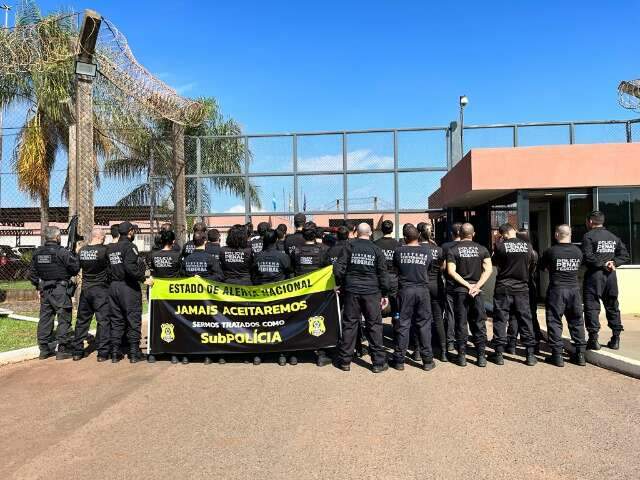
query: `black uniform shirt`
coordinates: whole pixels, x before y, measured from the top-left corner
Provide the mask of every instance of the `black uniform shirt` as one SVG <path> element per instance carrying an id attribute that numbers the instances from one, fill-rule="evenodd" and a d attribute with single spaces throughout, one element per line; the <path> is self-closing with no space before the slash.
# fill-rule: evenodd
<path id="1" fill-rule="evenodd" d="M 160 250 L 152 253 L 151 258 L 151 272 L 152 276 L 160 278 L 177 278 L 181 276 L 181 252 L 173 250 Z"/>
<path id="2" fill-rule="evenodd" d="M 345 249 L 348 242 L 345 240 L 338 240 L 334 246 L 330 247 L 328 251 L 327 250 L 327 255 L 332 264 L 336 264 L 340 256 Z"/>
<path id="3" fill-rule="evenodd" d="M 431 255 L 431 259 L 428 272 L 429 276 L 429 282 L 432 284 L 440 285 L 442 281 L 442 270 L 441 266 L 444 259 L 443 254 L 443 249 L 436 245 L 426 242 L 423 244 L 429 247 Z"/>
<path id="4" fill-rule="evenodd" d="M 401 244 L 395 239 L 390 237 L 383 237 L 374 242 L 382 251 L 385 257 L 386 261 L 387 270 L 390 275 L 398 275 L 394 261 L 394 254 L 396 250 Z"/>
<path id="5" fill-rule="evenodd" d="M 540 262 L 540 268 L 548 270 L 550 279 L 549 288 L 576 288 L 579 286 L 578 279 L 578 272 L 583 260 L 583 256 L 582 252 L 576 245 L 569 243 L 558 243 L 545 251 Z"/>
<path id="6" fill-rule="evenodd" d="M 111 281 L 125 281 L 131 284 L 136 284 L 145 280 L 145 271 L 144 262 L 139 261 L 139 257 L 137 248 L 127 237 L 121 236 L 116 244 L 109 244 L 109 254 Z"/>
<path id="7" fill-rule="evenodd" d="M 304 244 L 296 248 L 292 256 L 292 262 L 295 276 L 300 276 L 326 266 L 331 265 L 331 262 L 327 255 L 327 249 L 318 244 Z"/>
<path id="8" fill-rule="evenodd" d="M 442 251 L 442 260 L 446 261 L 449 249 L 450 249 L 459 243 L 459 240 L 455 240 L 446 242 L 441 245 Z M 451 279 L 447 273 L 447 269 L 445 268 L 443 275 L 446 281 L 446 287 L 448 291 L 453 291 L 456 287 L 457 283 Z"/>
<path id="9" fill-rule="evenodd" d="M 527 292 L 529 288 L 530 270 L 533 255 L 531 245 L 527 242 L 518 238 L 510 238 L 498 243 L 494 252 L 492 260 L 497 267 L 497 273 L 495 289 L 495 293 L 507 294 Z"/>
<path id="10" fill-rule="evenodd" d="M 605 264 L 609 261 L 614 261 L 616 267 L 622 265 L 629 263 L 630 259 L 627 249 L 623 242 L 615 235 L 602 226 L 589 231 L 584 235 L 582 243 L 582 251 L 584 255 L 584 261 L 589 271 L 606 270 Z"/>
<path id="11" fill-rule="evenodd" d="M 263 249 L 263 241 L 262 237 L 256 237 L 250 240 L 250 246 L 254 255 L 262 251 Z"/>
<path id="12" fill-rule="evenodd" d="M 207 242 L 205 246 L 205 251 L 213 256 L 217 259 L 219 260 L 219 258 L 221 250 L 221 246 L 219 242 Z"/>
<path id="13" fill-rule="evenodd" d="M 101 244 L 99 245 L 86 245 L 81 248 L 78 253 L 79 260 L 82 271 L 82 289 L 98 286 L 106 287 L 109 283 L 109 259 L 107 253 L 107 246 Z"/>
<path id="14" fill-rule="evenodd" d="M 212 255 L 208 253 L 203 249 L 195 249 L 193 253 L 187 256 L 183 261 L 182 269 L 186 276 L 191 277 L 197 275 L 215 281 L 222 281 L 224 277 L 218 260 Z"/>
<path id="15" fill-rule="evenodd" d="M 286 251 L 285 248 L 285 243 L 284 239 L 278 239 L 276 242 L 276 249 L 282 251 Z"/>
<path id="16" fill-rule="evenodd" d="M 182 250 L 182 255 L 181 255 L 183 260 L 189 255 L 194 252 L 195 248 L 195 246 L 194 242 L 190 240 L 186 242 Z"/>
<path id="17" fill-rule="evenodd" d="M 297 231 L 294 233 L 286 236 L 284 242 L 284 246 L 285 252 L 289 254 L 289 255 L 293 255 L 295 248 L 300 246 L 304 244 L 305 242 L 301 231 Z"/>
<path id="18" fill-rule="evenodd" d="M 457 243 L 448 249 L 447 258 L 447 262 L 453 262 L 456 266 L 456 272 L 466 281 L 473 284 L 478 282 L 482 274 L 483 270 L 482 266 L 484 259 L 490 258 L 488 250 L 483 246 L 473 241 L 464 240 Z M 452 280 L 454 286 L 453 290 L 457 292 L 467 292 L 466 287 Z"/>
<path id="19" fill-rule="evenodd" d="M 393 259 L 394 267 L 398 273 L 398 280 L 400 288 L 409 287 L 427 287 L 429 282 L 429 276 L 428 272 L 431 261 L 431 249 L 425 245 L 402 245 L 395 250 Z"/>
<path id="20" fill-rule="evenodd" d="M 67 281 L 79 272 L 80 267 L 78 257 L 54 241 L 46 241 L 44 245 L 37 248 L 33 253 L 29 277 L 31 282 L 34 286 L 39 287 L 39 280 L 48 281 Z"/>
<path id="21" fill-rule="evenodd" d="M 347 245 L 334 270 L 345 291 L 356 294 L 367 295 L 380 293 L 385 297 L 389 291 L 389 281 L 386 266 L 386 259 L 381 249 L 375 245 L 372 241 L 364 239 L 352 239 Z"/>
<path id="22" fill-rule="evenodd" d="M 283 251 L 279 250 L 273 245 L 255 255 L 253 269 L 253 283 L 257 285 L 267 283 L 278 282 L 286 279 L 292 270 L 290 257 Z"/>
<path id="23" fill-rule="evenodd" d="M 251 248 L 237 249 L 226 246 L 221 248 L 220 257 L 220 263 L 224 276 L 224 281 L 228 283 L 244 285 L 251 285 L 251 273 L 253 258 Z"/>

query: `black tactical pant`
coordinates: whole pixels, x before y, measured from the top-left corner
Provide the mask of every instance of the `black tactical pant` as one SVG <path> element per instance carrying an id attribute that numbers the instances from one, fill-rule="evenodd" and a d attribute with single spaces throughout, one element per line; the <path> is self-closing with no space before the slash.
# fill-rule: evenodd
<path id="1" fill-rule="evenodd" d="M 600 323 L 599 319 L 600 309 L 600 300 L 602 300 L 605 310 L 608 326 L 614 333 L 624 330 L 621 320 L 618 299 L 618 288 L 616 272 L 593 271 L 585 274 L 583 287 L 584 313 L 586 328 L 590 335 L 597 335 L 600 329 Z"/>
<path id="2" fill-rule="evenodd" d="M 429 363 L 433 358 L 433 354 L 431 346 L 431 326 L 432 320 L 430 295 L 427 287 L 403 287 L 398 295 L 399 318 L 394 325 L 394 361 L 397 363 L 403 363 L 409 343 L 411 327 L 413 326 L 419 341 L 420 348 L 420 352 L 424 362 Z"/>
<path id="3" fill-rule="evenodd" d="M 374 365 L 384 365 L 386 356 L 383 346 L 383 330 L 381 310 L 380 306 L 381 294 L 357 294 L 345 291 L 343 298 L 344 302 L 344 312 L 342 330 L 342 337 L 338 346 L 338 359 L 343 365 L 351 362 L 355 346 L 359 324 L 363 315 L 365 320 L 365 335 L 369 344 L 369 352 Z"/>
<path id="4" fill-rule="evenodd" d="M 538 342 L 543 339 L 537 314 L 537 285 L 533 282 L 529 282 L 529 300 L 531 315 L 531 321 L 535 338 Z M 507 331 L 507 336 L 508 344 L 515 346 L 517 341 L 518 331 L 518 321 L 516 315 L 510 315 L 509 319 L 509 323 Z"/>
<path id="5" fill-rule="evenodd" d="M 112 353 L 119 352 L 123 335 L 126 325 L 127 329 L 127 339 L 129 343 L 129 353 L 138 353 L 141 335 L 142 294 L 141 289 L 139 284 L 132 284 L 122 281 L 113 281 L 110 286 L 109 303 L 111 318 L 111 349 Z"/>
<path id="6" fill-rule="evenodd" d="M 82 354 L 84 350 L 84 342 L 87 336 L 92 318 L 95 315 L 97 323 L 96 340 L 96 349 L 99 356 L 106 357 L 110 352 L 110 338 L 111 334 L 110 321 L 109 294 L 108 286 L 90 286 L 83 289 L 80 296 L 77 313 L 74 342 L 74 354 Z"/>
<path id="7" fill-rule="evenodd" d="M 443 314 L 443 308 L 445 300 L 444 287 L 441 285 L 430 283 L 429 284 L 430 306 L 433 320 L 432 321 L 432 344 L 434 343 L 434 339 L 437 340 L 437 344 L 441 349 L 446 350 L 447 338 Z"/>
<path id="8" fill-rule="evenodd" d="M 571 339 L 576 347 L 582 347 L 586 345 L 582 301 L 580 290 L 578 286 L 571 288 L 550 287 L 547 291 L 545 307 L 548 336 L 548 343 L 554 353 L 561 353 L 563 349 L 562 332 L 563 328 L 562 323 L 562 316 L 564 315 L 567 321 Z"/>
<path id="9" fill-rule="evenodd" d="M 455 342 L 456 335 L 455 334 L 455 323 L 454 292 L 449 290 L 447 290 L 445 294 L 444 307 L 444 319 L 447 341 L 449 343 Z M 467 333 L 468 336 L 468 330 Z"/>
<path id="10" fill-rule="evenodd" d="M 73 335 L 73 331 L 71 327 L 72 315 L 72 303 L 71 298 L 68 292 L 66 283 L 59 283 L 57 285 L 45 288 L 40 292 L 40 312 L 37 330 L 37 339 L 41 354 L 55 351 L 56 343 L 59 351 L 69 351 L 72 345 Z M 53 330 L 56 317 L 57 316 L 58 324 L 55 335 Z"/>
<path id="11" fill-rule="evenodd" d="M 472 341 L 479 351 L 484 351 L 487 342 L 486 313 L 481 293 L 473 297 L 466 292 L 457 292 L 452 292 L 452 296 L 455 318 L 455 341 L 458 352 L 465 352 L 468 334 L 467 324 L 471 331 Z"/>
<path id="12" fill-rule="evenodd" d="M 532 322 L 529 293 L 525 292 L 508 294 L 503 292 L 496 292 L 494 295 L 493 318 L 493 344 L 496 349 L 502 351 L 507 343 L 507 328 L 511 318 L 515 319 L 517 327 L 513 337 L 514 342 L 518 332 L 520 333 L 521 341 L 524 346 L 529 347 L 535 346 L 536 342 Z"/>

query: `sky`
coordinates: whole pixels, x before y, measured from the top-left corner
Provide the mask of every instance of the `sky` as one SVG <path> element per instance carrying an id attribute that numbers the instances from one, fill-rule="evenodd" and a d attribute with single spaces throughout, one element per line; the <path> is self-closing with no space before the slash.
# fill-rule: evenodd
<path id="1" fill-rule="evenodd" d="M 458 95 L 466 94 L 470 101 L 465 111 L 465 124 L 635 118 L 635 114 L 618 106 L 616 88 L 620 80 L 640 77 L 640 64 L 634 51 L 637 44 L 637 22 L 628 1 L 494 1 L 490 2 L 362 1 L 284 2 L 152 1 L 42 0 L 38 3 L 46 13 L 66 6 L 78 11 L 91 7 L 116 25 L 126 36 L 135 55 L 146 68 L 185 96 L 215 96 L 225 114 L 237 120 L 246 133 L 443 126 L 458 117 Z M 387 139 L 349 141 L 350 158 L 383 165 L 390 153 Z M 289 154 L 288 145 L 256 146 L 255 166 L 283 165 L 276 160 Z M 327 138 L 327 146 L 307 145 L 307 162 L 333 162 L 340 152 L 333 139 Z M 267 203 L 292 189 L 287 178 L 283 183 L 262 192 Z M 550 131 L 528 141 L 532 144 L 561 142 L 557 137 L 567 132 Z M 469 145 L 480 146 L 497 140 L 469 132 Z M 238 198 L 221 200 L 218 208 L 224 211 L 237 205 Z M 360 182 L 372 192 L 371 184 L 387 184 L 382 177 Z M 351 195 L 371 196 L 363 189 L 354 187 Z M 406 160 L 408 167 L 422 160 L 416 155 Z M 436 152 L 429 162 L 439 164 L 440 148 Z M 321 196 L 308 201 L 321 206 Z M 326 188 L 337 188 L 328 178 Z"/>

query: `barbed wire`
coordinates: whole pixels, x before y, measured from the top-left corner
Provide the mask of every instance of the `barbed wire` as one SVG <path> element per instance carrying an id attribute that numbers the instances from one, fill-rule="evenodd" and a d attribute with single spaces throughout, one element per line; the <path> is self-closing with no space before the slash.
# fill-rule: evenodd
<path id="1" fill-rule="evenodd" d="M 625 108 L 637 111 L 640 111 L 640 79 L 636 79 L 629 81 L 623 81 L 618 85 L 619 101 L 620 105 Z"/>

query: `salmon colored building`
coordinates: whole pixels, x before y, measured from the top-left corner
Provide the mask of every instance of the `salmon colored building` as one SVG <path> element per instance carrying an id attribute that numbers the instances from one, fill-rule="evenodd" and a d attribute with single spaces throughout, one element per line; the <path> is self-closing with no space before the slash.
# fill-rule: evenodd
<path id="1" fill-rule="evenodd" d="M 635 294 L 640 277 L 640 143 L 620 143 L 472 149 L 441 179 L 440 188 L 429 197 L 429 210 L 442 210 L 441 226 L 457 221 L 468 221 L 475 225 L 477 241 L 491 247 L 498 226 L 508 221 L 519 227 L 528 229 L 535 249 L 540 252 L 551 246 L 555 226 L 564 222 L 572 226 L 573 242 L 580 243 L 585 230 L 585 216 L 592 210 L 602 210 L 606 216 L 606 226 L 623 240 L 631 254 L 632 265 L 620 268 L 621 306 L 624 312 L 640 312 L 640 297 Z M 540 279 L 540 294 L 544 295 L 548 280 L 544 272 Z M 445 233 L 441 227 L 439 233 L 443 239 Z"/>

